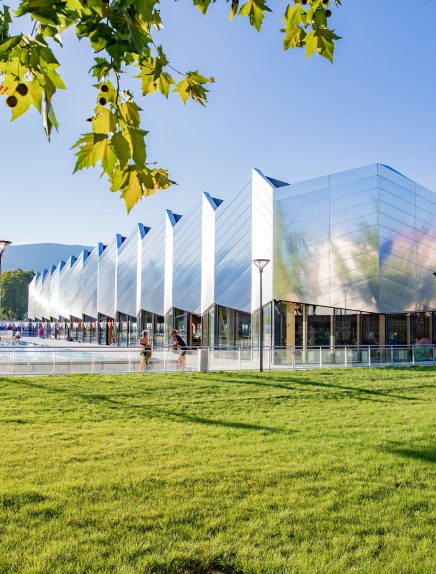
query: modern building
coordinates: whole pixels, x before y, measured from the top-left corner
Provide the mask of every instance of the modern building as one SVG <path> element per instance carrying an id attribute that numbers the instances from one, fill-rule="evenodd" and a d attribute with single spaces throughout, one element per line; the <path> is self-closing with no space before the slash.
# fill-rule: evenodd
<path id="1" fill-rule="evenodd" d="M 44 325 L 48 335 L 104 344 L 137 345 L 139 330 L 149 329 L 154 346 L 166 345 L 170 328 L 175 327 L 191 346 L 240 347 L 257 346 L 259 337 L 259 272 L 251 262 L 258 257 L 270 260 L 263 273 L 264 343 L 275 347 L 406 344 L 425 338 L 436 341 L 436 208 L 436 194 L 385 165 L 376 164 L 294 184 L 276 180 L 254 168 L 250 183 L 230 200 L 223 201 L 205 193 L 193 210 L 181 216 L 167 209 L 161 221 L 151 228 L 138 223 L 127 238 L 117 234 L 107 245 L 99 243 L 94 249 L 37 273 L 29 287 L 29 318 Z"/>

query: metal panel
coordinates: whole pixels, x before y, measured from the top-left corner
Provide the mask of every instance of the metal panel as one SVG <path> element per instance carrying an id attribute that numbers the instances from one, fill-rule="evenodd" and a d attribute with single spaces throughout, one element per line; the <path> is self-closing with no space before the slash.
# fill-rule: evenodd
<path id="1" fill-rule="evenodd" d="M 35 286 L 37 275 L 35 275 L 29 284 L 28 289 L 28 308 L 27 315 L 28 319 L 32 320 L 35 319 Z"/>
<path id="2" fill-rule="evenodd" d="M 273 247 L 274 223 L 274 204 L 273 200 L 276 189 L 269 179 L 264 176 L 259 170 L 253 170 L 252 175 L 252 222 L 251 226 L 252 242 L 252 248 L 251 259 L 267 259 L 271 262 L 263 269 L 263 283 L 262 304 L 265 304 L 273 299 L 273 279 L 274 257 Z M 259 292 L 259 270 L 253 267 L 251 268 L 252 278 L 251 312 L 260 307 Z"/>
<path id="3" fill-rule="evenodd" d="M 142 224 L 138 224 L 120 247 L 118 255 L 117 276 L 117 296 L 116 311 L 132 316 L 136 316 L 137 312 L 137 286 L 138 264 L 140 264 L 139 249 L 141 241 L 149 229 Z"/>
<path id="4" fill-rule="evenodd" d="M 200 202 L 189 214 L 183 217 L 174 229 L 173 273 L 172 292 L 172 306 L 196 314 L 200 314 L 201 310 L 201 261 L 202 239 L 202 205 Z"/>
<path id="5" fill-rule="evenodd" d="M 118 252 L 125 238 L 118 234 L 108 245 L 101 255 L 99 262 L 97 297 L 97 309 L 98 313 L 115 319 L 117 294 L 116 292 L 117 284 L 117 266 Z"/>
<path id="6" fill-rule="evenodd" d="M 59 316 L 65 319 L 69 319 L 71 314 L 70 311 L 70 300 L 69 296 L 70 280 L 71 268 L 74 264 L 77 258 L 73 256 L 68 259 L 66 263 L 63 267 L 60 272 L 59 279 L 59 297 L 58 308 Z"/>
<path id="7" fill-rule="evenodd" d="M 216 231 L 216 217 L 217 211 L 222 203 L 222 200 L 213 198 L 206 191 L 202 197 L 202 227 L 201 234 L 202 238 L 201 257 L 201 316 L 215 301 L 215 253 Z"/>
<path id="8" fill-rule="evenodd" d="M 56 267 L 52 275 L 50 286 L 50 294 L 49 311 L 50 317 L 56 320 L 59 319 L 59 289 L 60 273 L 61 269 L 65 266 L 65 261 L 61 261 Z"/>
<path id="9" fill-rule="evenodd" d="M 165 261 L 165 219 L 156 227 L 151 229 L 144 238 L 142 242 L 141 285 L 140 309 L 148 311 L 160 315 L 164 315 L 164 283 Z"/>
<path id="10" fill-rule="evenodd" d="M 87 250 L 83 250 L 70 270 L 70 277 L 68 294 L 68 298 L 70 313 L 70 315 L 81 320 L 83 313 L 83 271 L 84 263 L 89 255 L 91 253 Z"/>
<path id="11" fill-rule="evenodd" d="M 224 204 L 217 214 L 216 224 L 215 267 L 215 302 L 218 304 L 246 311 L 251 311 L 251 282 L 252 252 L 251 225 L 252 217 L 251 186 L 247 185 L 233 200 Z"/>
<path id="12" fill-rule="evenodd" d="M 83 267 L 83 272 L 82 283 L 83 287 L 82 300 L 82 306 L 83 314 L 89 317 L 96 319 L 98 314 L 97 307 L 97 298 L 98 276 L 99 260 L 106 246 L 102 243 L 98 243 L 91 252 L 84 262 Z"/>

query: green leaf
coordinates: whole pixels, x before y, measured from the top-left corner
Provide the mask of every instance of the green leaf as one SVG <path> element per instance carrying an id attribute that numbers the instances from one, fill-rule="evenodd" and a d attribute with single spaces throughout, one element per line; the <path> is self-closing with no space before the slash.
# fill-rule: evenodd
<path id="1" fill-rule="evenodd" d="M 306 32 L 299 26 L 290 29 L 286 31 L 283 42 L 285 51 L 290 48 L 301 47 L 305 46 L 304 45 L 304 40 L 306 36 Z"/>
<path id="2" fill-rule="evenodd" d="M 38 80 L 34 79 L 33 81 L 28 83 L 27 85 L 29 89 L 29 97 L 31 100 L 31 102 L 38 111 L 41 112 L 42 92 L 42 88 Z"/>
<path id="3" fill-rule="evenodd" d="M 146 153 L 146 148 L 144 138 L 147 132 L 137 128 L 130 128 L 123 131 L 123 135 L 127 141 L 130 147 L 131 155 L 136 163 L 141 166 L 145 165 Z"/>
<path id="4" fill-rule="evenodd" d="M 317 28 L 308 33 L 305 39 L 306 49 L 306 55 L 308 59 L 315 51 L 333 63 L 334 41 L 340 38 L 331 30 L 324 28 Z"/>
<path id="5" fill-rule="evenodd" d="M 123 169 L 126 166 L 131 156 L 130 146 L 128 141 L 122 134 L 121 132 L 115 132 L 111 139 L 111 143 L 117 156 L 120 165 Z"/>
<path id="6" fill-rule="evenodd" d="M 98 105 L 95 110 L 94 117 L 92 121 L 92 129 L 94 133 L 108 134 L 115 131 L 116 127 L 116 119 L 114 114 L 107 108 L 103 106 Z"/>
<path id="7" fill-rule="evenodd" d="M 49 140 L 50 140 L 51 133 L 53 126 L 57 130 L 59 126 L 54 111 L 53 107 L 51 103 L 47 98 L 46 93 L 45 96 L 42 110 L 43 118 L 43 123 L 44 129 Z"/>
<path id="8" fill-rule="evenodd" d="M 32 102 L 32 101 L 28 94 L 25 96 L 21 96 L 17 93 L 16 92 L 17 101 L 17 105 L 13 108 L 12 109 L 12 118 L 10 119 L 14 120 L 26 112 L 29 108 Z"/>
<path id="9" fill-rule="evenodd" d="M 214 82 L 214 77 L 209 78 L 199 75 L 197 70 L 193 72 L 188 72 L 187 77 L 178 84 L 173 90 L 178 92 L 183 102 L 186 103 L 190 98 L 204 106 L 207 100 L 207 94 L 208 90 L 204 87 L 205 84 Z"/>
<path id="10" fill-rule="evenodd" d="M 265 0 L 249 0 L 240 8 L 239 15 L 243 16 L 245 15 L 249 17 L 250 23 L 258 32 L 260 31 L 265 12 L 271 12 L 271 10 L 266 4 Z"/>
<path id="11" fill-rule="evenodd" d="M 22 37 L 21 33 L 20 35 L 10 37 L 0 43 L 0 57 L 8 52 L 9 52 L 15 47 L 19 44 L 22 38 Z"/>
<path id="12" fill-rule="evenodd" d="M 286 26 L 286 30 L 291 30 L 303 22 L 303 17 L 304 11 L 299 3 L 298 5 L 292 7 L 288 4 L 284 17 L 284 21 Z"/>
<path id="13" fill-rule="evenodd" d="M 73 148 L 78 148 L 76 155 L 77 159 L 74 172 L 85 168 L 94 167 L 99 161 L 104 171 L 109 175 L 114 171 L 117 159 L 115 152 L 107 136 L 103 134 L 86 133 L 74 144 Z"/>
<path id="14" fill-rule="evenodd" d="M 140 122 L 140 117 L 139 112 L 141 109 L 138 105 L 133 102 L 126 102 L 119 105 L 118 108 L 120 114 L 125 123 L 135 126 L 139 126 Z"/>
<path id="15" fill-rule="evenodd" d="M 236 15 L 238 11 L 239 7 L 239 0 L 231 0 L 231 8 L 229 16 L 229 20 L 232 21 Z"/>
<path id="16" fill-rule="evenodd" d="M 47 75 L 50 79 L 53 85 L 58 89 L 66 89 L 66 87 L 61 77 L 55 70 L 52 64 L 47 67 Z"/>
<path id="17" fill-rule="evenodd" d="M 193 0 L 195 6 L 205 15 L 211 3 L 211 0 Z"/>
<path id="18" fill-rule="evenodd" d="M 91 69 L 92 75 L 96 77 L 100 80 L 108 76 L 113 66 L 104 58 L 95 58 L 96 63 Z"/>
<path id="19" fill-rule="evenodd" d="M 127 179 L 125 185 L 122 186 L 121 194 L 124 200 L 128 213 L 129 213 L 134 206 L 142 199 L 142 186 L 138 178 L 136 171 L 129 171 Z"/>

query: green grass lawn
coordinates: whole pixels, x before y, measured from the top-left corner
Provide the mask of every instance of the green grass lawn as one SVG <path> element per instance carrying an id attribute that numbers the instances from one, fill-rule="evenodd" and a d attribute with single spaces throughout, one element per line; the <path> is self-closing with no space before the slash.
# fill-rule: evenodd
<path id="1" fill-rule="evenodd" d="M 203 573 L 215 568 L 227 573 L 435 573 L 435 563 L 435 418 L 436 370 L 429 368 L 407 369 L 368 369 L 265 373 L 226 373 L 116 376 L 78 375 L 50 377 L 0 378 L 0 573 Z"/>

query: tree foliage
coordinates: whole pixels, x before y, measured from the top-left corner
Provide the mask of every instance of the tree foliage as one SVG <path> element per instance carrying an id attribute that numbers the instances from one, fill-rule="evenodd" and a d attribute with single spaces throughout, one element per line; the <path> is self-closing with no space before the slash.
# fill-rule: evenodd
<path id="1" fill-rule="evenodd" d="M 53 105 L 57 90 L 66 89 L 59 72 L 59 62 L 52 51 L 56 42 L 62 47 L 62 33 L 73 27 L 78 38 L 88 40 L 96 58 L 90 72 L 96 91 L 96 106 L 89 119 L 90 131 L 82 135 L 74 145 L 77 160 L 75 171 L 99 165 L 109 180 L 111 192 L 120 192 L 129 211 L 142 197 L 172 185 L 167 171 L 148 161 L 145 140 L 147 132 L 141 125 L 140 108 L 128 88 L 123 85 L 123 76 L 128 70 L 135 69 L 144 96 L 157 92 L 168 98 L 171 93 L 178 94 L 185 105 L 189 100 L 206 105 L 209 85 L 214 82 L 214 78 L 194 70 L 179 73 L 170 63 L 162 45 L 158 43 L 157 36 L 163 25 L 159 8 L 159 0 L 21 0 L 17 9 L 13 11 L 5 4 L 0 10 L 0 92 L 10 110 L 13 121 L 33 107 L 41 113 L 45 132 L 49 139 L 53 128 L 59 129 Z M 330 26 L 331 8 L 341 5 L 341 0 L 292 0 L 287 6 L 283 18 L 283 49 L 304 48 L 308 57 L 316 53 L 333 62 L 335 41 L 339 39 Z M 251 26 L 260 31 L 265 16 L 272 11 L 265 0 L 225 0 L 230 6 L 230 20 L 237 16 L 247 17 Z M 205 15 L 215 0 L 193 0 L 193 4 Z M 16 33 L 28 24 L 30 16 L 32 30 Z"/>
<path id="2" fill-rule="evenodd" d="M 0 318 L 10 320 L 17 319 L 19 320 L 24 318 L 27 311 L 28 295 L 28 286 L 34 275 L 34 271 L 24 271 L 19 269 L 2 273 L 0 280 L 0 289 L 1 299 Z"/>

